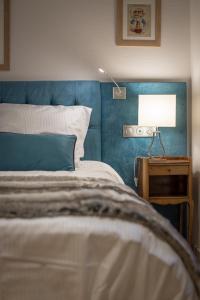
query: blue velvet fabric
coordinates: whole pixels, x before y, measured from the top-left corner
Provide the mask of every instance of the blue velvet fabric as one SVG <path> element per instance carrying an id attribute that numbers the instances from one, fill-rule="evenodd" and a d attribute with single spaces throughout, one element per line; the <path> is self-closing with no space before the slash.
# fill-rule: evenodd
<path id="1" fill-rule="evenodd" d="M 127 100 L 112 100 L 112 93 L 113 83 L 100 83 L 96 81 L 9 81 L 7 82 L 0 82 L 0 102 L 57 105 L 85 105 L 93 108 L 89 129 L 85 143 L 85 155 L 84 159 L 101 160 L 111 165 L 122 177 L 127 185 L 134 187 L 133 180 L 133 163 L 136 156 L 147 156 L 147 149 L 150 142 L 150 138 L 122 138 L 122 131 L 123 124 L 138 124 L 138 94 L 176 94 L 177 98 L 177 126 L 174 128 L 160 128 L 167 155 L 185 155 L 187 152 L 187 90 L 186 83 L 180 82 L 150 82 L 120 83 L 121 86 L 127 87 Z M 154 155 L 159 154 L 154 147 Z"/>
<path id="2" fill-rule="evenodd" d="M 96 81 L 2 81 L 0 84 L 0 103 L 10 103 L 44 105 L 63 105 L 67 106 L 72 105 L 84 105 L 92 108 L 91 120 L 85 142 L 85 154 L 84 159 L 91 160 L 101 160 L 101 106 L 100 83 Z"/>
<path id="3" fill-rule="evenodd" d="M 74 159 L 74 152 L 76 140 L 76 135 L 65 135 L 43 134 L 35 135 L 37 134 L 27 134 L 5 133 L 0 133 L 0 171 L 32 171 L 36 170 L 47 171 L 56 171 L 60 170 L 71 171 L 75 170 Z"/>
<path id="4" fill-rule="evenodd" d="M 127 100 L 112 100 L 112 93 L 113 83 L 101 83 L 102 107 L 102 160 L 110 165 L 121 175 L 125 182 L 127 184 L 135 188 L 133 179 L 134 175 L 134 171 L 133 167 L 134 163 L 134 159 L 138 156 L 147 156 L 147 150 L 152 138 L 123 138 L 122 133 L 123 124 L 127 124 L 138 125 L 138 94 L 176 94 L 177 98 L 176 103 L 177 110 L 176 115 L 176 128 L 159 128 L 161 132 L 167 155 L 187 155 L 187 90 L 186 83 L 178 82 L 172 82 L 168 83 L 164 82 L 151 82 L 120 83 L 119 85 L 127 88 Z M 155 142 L 155 146 L 153 149 L 153 154 L 158 156 L 161 152 L 159 146 Z"/>
<path id="5" fill-rule="evenodd" d="M 121 83 L 119 85 L 127 88 L 127 100 L 112 100 L 112 93 L 113 83 L 101 83 L 102 109 L 102 160 L 112 166 L 122 177 L 126 184 L 137 190 L 136 186 L 134 184 L 134 161 L 137 156 L 147 156 L 147 150 L 152 138 L 123 138 L 122 133 L 123 124 L 138 125 L 138 94 L 176 94 L 177 98 L 176 111 L 176 128 L 159 128 L 161 132 L 167 155 L 187 155 L 187 88 L 186 83 L 180 82 L 172 82 L 168 83 L 158 82 L 149 82 Z M 169 219 L 177 229 L 179 226 L 179 210 L 178 206 L 158 206 L 157 204 L 156 208 L 159 212 Z M 160 149 L 156 143 L 152 153 L 155 155 L 160 155 Z"/>

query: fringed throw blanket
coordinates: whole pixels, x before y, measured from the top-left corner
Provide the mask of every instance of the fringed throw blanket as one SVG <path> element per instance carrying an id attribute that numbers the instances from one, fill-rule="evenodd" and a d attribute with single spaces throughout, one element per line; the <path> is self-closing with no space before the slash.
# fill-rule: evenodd
<path id="1" fill-rule="evenodd" d="M 170 245 L 181 258 L 193 281 L 199 296 L 200 296 L 200 269 L 196 259 L 187 243 L 170 224 L 167 220 L 157 213 L 150 204 L 136 195 L 133 190 L 126 186 L 109 181 L 97 179 L 71 177 L 65 176 L 61 177 L 39 176 L 29 176 L 25 177 L 21 176 L 1 176 L 0 181 L 0 218 L 34 218 L 47 217 L 66 216 L 70 215 L 75 216 L 91 216 L 105 218 L 113 218 L 141 224 L 149 228 L 156 236 L 170 244 Z"/>

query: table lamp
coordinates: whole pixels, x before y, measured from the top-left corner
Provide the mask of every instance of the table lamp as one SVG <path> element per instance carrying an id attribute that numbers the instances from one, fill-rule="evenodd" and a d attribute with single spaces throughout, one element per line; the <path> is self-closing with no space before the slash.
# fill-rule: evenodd
<path id="1" fill-rule="evenodd" d="M 152 157 L 152 147 L 156 136 L 158 137 L 162 150 L 164 157 L 166 153 L 163 142 L 162 141 L 161 134 L 158 128 L 161 127 L 176 127 L 176 95 L 139 95 L 138 120 L 138 126 L 155 126 L 157 130 L 153 132 L 152 139 L 148 149 L 148 155 Z"/>

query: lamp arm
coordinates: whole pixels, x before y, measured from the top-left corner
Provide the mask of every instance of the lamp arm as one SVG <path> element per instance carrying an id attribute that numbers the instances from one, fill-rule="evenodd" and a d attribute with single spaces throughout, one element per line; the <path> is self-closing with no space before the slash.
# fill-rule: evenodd
<path id="1" fill-rule="evenodd" d="M 112 80 L 117 87 L 120 91 L 121 93 L 121 90 L 119 86 L 115 80 L 109 75 L 111 80 Z"/>
<path id="2" fill-rule="evenodd" d="M 105 74 L 107 74 L 107 75 L 112 81 L 116 86 L 118 89 L 120 94 L 121 94 L 121 90 L 119 86 L 115 80 L 113 78 L 108 72 L 104 70 Z"/>

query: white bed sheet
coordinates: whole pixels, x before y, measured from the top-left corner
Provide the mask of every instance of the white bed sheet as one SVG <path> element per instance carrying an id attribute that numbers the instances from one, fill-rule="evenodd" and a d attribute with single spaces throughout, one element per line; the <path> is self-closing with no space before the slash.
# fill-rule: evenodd
<path id="1" fill-rule="evenodd" d="M 141 225 L 118 220 L 104 219 L 96 217 L 57 217 L 53 218 L 23 219 L 0 219 L 0 299 L 9 300 L 65 300 L 127 300 L 131 299 L 142 300 L 159 300 L 163 299 L 178 300 L 197 300 L 193 284 L 181 260 L 170 246 L 156 237 L 149 229 Z M 119 175 L 109 166 L 103 163 L 90 161 L 84 161 L 76 171 L 70 173 L 70 175 L 85 177 L 94 177 L 108 179 L 121 183 L 123 182 Z M 39 175 L 43 174 L 56 175 L 54 172 L 26 172 L 25 175 Z M 23 172 L 6 172 L 8 174 L 18 174 L 22 176 Z M 60 176 L 70 172 L 56 172 Z M 0 171 L 0 176 L 4 174 Z"/>
<path id="2" fill-rule="evenodd" d="M 2 175 L 3 176 L 8 175 L 23 176 L 21 175 L 30 176 L 37 176 L 41 175 L 56 176 L 65 176 L 70 175 L 68 176 L 86 177 L 90 177 L 106 179 L 111 180 L 117 183 L 123 183 L 123 181 L 119 174 L 110 166 L 108 164 L 98 161 L 81 161 L 79 165 L 76 169 L 75 171 L 0 171 L 0 179 Z"/>

